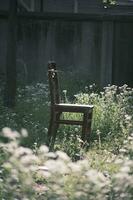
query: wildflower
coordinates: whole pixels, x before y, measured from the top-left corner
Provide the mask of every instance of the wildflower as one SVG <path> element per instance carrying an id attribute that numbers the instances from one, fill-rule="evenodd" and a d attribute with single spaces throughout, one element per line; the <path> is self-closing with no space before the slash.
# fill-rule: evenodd
<path id="1" fill-rule="evenodd" d="M 45 128 L 44 130 L 47 135 L 48 132 L 48 128 Z"/>
<path id="2" fill-rule="evenodd" d="M 63 174 L 67 173 L 68 169 L 67 171 L 67 166 L 65 164 L 62 160 L 55 160 L 57 161 L 53 160 L 48 160 L 48 162 L 47 160 L 45 164 L 46 166 L 49 170 L 51 173 L 56 173 Z"/>
<path id="3" fill-rule="evenodd" d="M 67 91 L 68 90 L 63 90 L 64 95 L 66 95 Z"/>
<path id="4" fill-rule="evenodd" d="M 56 152 L 57 156 L 59 156 L 59 159 L 66 161 L 70 161 L 70 159 L 66 153 L 59 151 Z"/>
<path id="5" fill-rule="evenodd" d="M 43 193 L 47 191 L 48 189 L 45 185 L 41 184 L 37 184 L 37 182 L 34 186 L 34 190 L 38 193 Z"/>
<path id="6" fill-rule="evenodd" d="M 3 164 L 3 168 L 5 168 L 7 170 L 11 170 L 12 168 L 12 166 L 10 162 L 6 162 Z"/>
<path id="7" fill-rule="evenodd" d="M 124 173 L 128 173 L 130 171 L 130 167 L 129 166 L 126 166 L 122 167 L 120 171 Z"/>
<path id="8" fill-rule="evenodd" d="M 81 171 L 81 166 L 75 163 L 69 163 L 68 166 L 71 171 L 76 173 Z"/>
<path id="9" fill-rule="evenodd" d="M 119 158 L 120 159 L 116 159 L 115 163 L 118 164 L 122 164 L 123 162 L 123 160 Z"/>
<path id="10" fill-rule="evenodd" d="M 22 129 L 21 132 L 22 137 L 26 138 L 27 136 L 28 138 L 28 133 L 26 129 Z"/>
<path id="11" fill-rule="evenodd" d="M 89 87 L 91 91 L 93 89 L 93 85 L 91 85 Z M 88 90 L 88 87 L 87 88 Z"/>
<path id="12" fill-rule="evenodd" d="M 20 134 L 16 131 L 12 131 L 10 128 L 6 127 L 2 129 L 3 136 L 8 138 L 12 140 L 13 140 L 20 137 Z"/>
<path id="13" fill-rule="evenodd" d="M 128 139 L 130 141 L 132 141 L 133 139 L 133 137 L 129 136 Z"/>
<path id="14" fill-rule="evenodd" d="M 80 130 L 77 128 L 75 128 L 75 132 L 78 132 Z"/>
<path id="15" fill-rule="evenodd" d="M 44 154 L 49 152 L 49 148 L 47 146 L 43 145 L 39 148 L 39 152 L 41 153 L 45 153 Z"/>
<path id="16" fill-rule="evenodd" d="M 122 148 L 124 149 L 120 149 L 121 154 L 122 153 L 125 153 L 126 151 L 126 149 Z"/>
<path id="17" fill-rule="evenodd" d="M 128 115 L 125 115 L 125 119 L 127 120 L 131 120 L 132 117 Z"/>
<path id="18" fill-rule="evenodd" d="M 27 156 L 23 156 L 20 160 L 20 161 L 22 164 L 27 166 L 28 165 L 36 163 L 39 163 L 39 158 L 37 156 L 33 155 L 25 155 Z"/>

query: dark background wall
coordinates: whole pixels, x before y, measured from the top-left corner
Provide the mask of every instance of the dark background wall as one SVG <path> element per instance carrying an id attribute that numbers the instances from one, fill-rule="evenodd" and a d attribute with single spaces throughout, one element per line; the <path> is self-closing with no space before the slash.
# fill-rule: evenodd
<path id="1" fill-rule="evenodd" d="M 59 70 L 64 71 L 69 74 L 72 73 L 82 79 L 92 83 L 93 82 L 97 83 L 103 87 L 109 83 L 113 84 L 113 83 L 121 85 L 126 83 L 133 87 L 133 77 L 132 79 L 133 69 L 133 20 L 125 21 L 123 16 L 132 16 L 131 6 L 110 7 L 109 9 L 105 9 L 101 1 L 97 0 L 94 1 L 80 0 L 78 2 L 78 20 L 75 20 L 75 15 L 70 18 L 66 17 L 62 14 L 63 17 L 59 19 L 58 17 L 47 19 L 36 19 L 18 18 L 17 29 L 17 57 L 16 59 L 18 71 L 22 74 L 22 79 L 25 73 L 26 74 L 28 83 L 40 81 L 46 81 L 47 62 L 50 60 L 54 60 L 57 62 Z M 47 1 L 45 0 L 43 6 L 43 10 L 49 12 L 71 12 L 69 13 L 75 12 L 74 7 L 74 1 L 68 0 L 51 0 Z M 0 74 L 5 73 L 6 57 L 6 44 L 7 24 L 7 20 L 0 18 Z M 8 9 L 8 0 L 6 0 L 4 4 L 0 3 L 0 7 L 3 11 Z M 39 11 L 40 1 L 35 1 L 35 11 Z M 87 16 L 93 14 L 93 17 L 83 18 L 82 14 L 80 19 L 80 13 L 88 13 Z M 21 13 L 21 7 L 18 8 L 18 13 Z M 107 18 L 102 16 L 107 14 Z M 117 18 L 113 18 L 115 14 Z M 120 3 L 125 1 L 119 1 Z"/>
<path id="2" fill-rule="evenodd" d="M 116 84 L 123 84 L 124 82 L 130 84 L 128 85 L 133 86 L 133 23 L 116 23 L 115 28 L 115 35 L 114 50 L 114 54 L 113 63 L 114 61 L 113 68 L 114 72 L 113 73 L 113 82 Z"/>
<path id="3" fill-rule="evenodd" d="M 79 71 L 84 74 L 88 73 L 88 77 L 94 81 L 100 81 L 100 64 L 99 66 L 100 61 L 101 43 L 101 33 L 102 35 L 101 23 L 85 22 L 63 21 L 54 20 L 52 21 L 39 21 L 35 22 L 31 20 L 29 21 L 20 21 L 18 28 L 18 53 L 17 57 L 22 59 L 27 65 L 28 69 L 29 79 L 30 81 L 35 80 L 44 80 L 44 71 L 46 71 L 47 65 L 48 60 L 55 60 L 59 66 L 60 70 L 73 71 Z"/>

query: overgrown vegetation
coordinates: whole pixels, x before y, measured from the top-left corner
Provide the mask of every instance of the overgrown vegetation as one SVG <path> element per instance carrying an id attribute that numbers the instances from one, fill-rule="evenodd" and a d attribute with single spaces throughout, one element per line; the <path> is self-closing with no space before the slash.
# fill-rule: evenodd
<path id="1" fill-rule="evenodd" d="M 117 2 L 117 0 L 102 0 L 104 4 L 108 4 L 115 5 Z"/>
<path id="2" fill-rule="evenodd" d="M 111 86 L 104 88 L 102 92 L 97 92 L 95 85 L 85 88 L 84 91 L 77 94 L 72 98 L 75 103 L 86 104 L 94 104 L 94 111 L 92 128 L 91 141 L 89 148 L 81 148 L 81 143 L 80 134 L 81 130 L 79 126 L 61 126 L 58 133 L 55 145 L 55 153 L 49 152 L 48 148 L 44 145 L 47 139 L 47 133 L 49 114 L 49 94 L 47 85 L 39 83 L 34 86 L 28 86 L 24 89 L 18 89 L 17 105 L 13 111 L 6 109 L 2 106 L 2 100 L 0 100 L 0 107 L 1 111 L 0 120 L 1 132 L 0 141 L 0 199 L 12 200 L 17 199 L 27 199 L 31 200 L 42 199 L 68 199 L 73 200 L 77 199 L 86 200 L 91 199 L 124 200 L 128 200 L 132 199 L 133 193 L 133 109 L 133 89 L 125 85 L 121 87 Z M 76 114 L 71 114 L 66 113 L 63 117 L 79 118 L 83 116 Z M 65 101 L 69 101 L 66 89 L 62 94 Z M 27 135 L 26 129 L 28 130 L 28 138 Z M 3 127 L 10 127 L 10 129 Z"/>
<path id="3" fill-rule="evenodd" d="M 31 200 L 42 199 L 65 199 L 74 200 L 78 199 L 82 200 L 87 200 L 89 199 L 94 200 L 98 199 L 99 200 L 103 199 L 108 200 L 131 200 L 133 195 L 133 135 L 130 135 L 127 140 L 125 140 L 123 147 L 120 151 L 119 155 L 115 157 L 113 161 L 117 167 L 117 172 L 110 175 L 108 171 L 104 172 L 100 172 L 100 170 L 96 170 L 91 166 L 92 162 L 87 157 L 82 160 L 76 162 L 72 162 L 70 158 L 64 153 L 60 151 L 56 151 L 55 153 L 50 152 L 46 146 L 41 146 L 34 151 L 28 148 L 25 148 L 19 145 L 19 139 L 26 136 L 26 132 L 23 130 L 21 134 L 14 132 L 7 128 L 4 128 L 1 134 L 2 136 L 7 138 L 9 142 L 0 144 L 0 154 L 1 152 L 0 161 L 0 199 L 6 199 L 10 200 L 17 199 L 27 199 Z M 112 160 L 106 160 L 106 163 L 110 161 Z"/>

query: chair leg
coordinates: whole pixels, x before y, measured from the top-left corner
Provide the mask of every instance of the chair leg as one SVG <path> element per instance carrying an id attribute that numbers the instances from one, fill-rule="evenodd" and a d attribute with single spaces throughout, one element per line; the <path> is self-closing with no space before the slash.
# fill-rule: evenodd
<path id="1" fill-rule="evenodd" d="M 89 111 L 88 113 L 84 113 L 83 119 L 82 134 L 82 139 L 85 143 L 85 141 L 89 142 L 90 140 L 91 126 L 91 120 L 89 119 L 91 119 Z"/>
<path id="2" fill-rule="evenodd" d="M 49 123 L 48 134 L 48 138 L 47 145 L 49 146 L 53 132 L 54 118 L 52 111 L 51 114 Z"/>
<path id="3" fill-rule="evenodd" d="M 56 137 L 57 131 L 59 127 L 59 123 L 56 122 L 58 121 L 60 117 L 60 113 L 54 113 L 52 118 L 50 127 L 49 132 L 50 138 L 49 143 L 50 149 L 53 149 L 54 147 L 54 145 Z"/>

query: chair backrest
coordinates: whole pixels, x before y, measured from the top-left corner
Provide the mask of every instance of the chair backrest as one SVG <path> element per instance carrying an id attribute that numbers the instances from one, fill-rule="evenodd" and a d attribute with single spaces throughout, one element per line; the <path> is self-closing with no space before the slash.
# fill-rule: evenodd
<path id="1" fill-rule="evenodd" d="M 48 64 L 48 70 L 49 86 L 50 90 L 51 106 L 52 106 L 56 104 L 60 103 L 59 90 L 59 83 L 58 76 L 58 72 L 56 68 L 56 63 L 54 61 L 50 61 Z"/>

